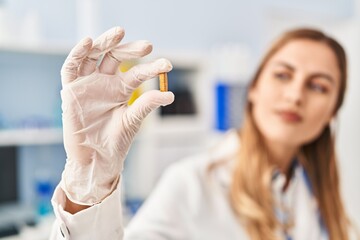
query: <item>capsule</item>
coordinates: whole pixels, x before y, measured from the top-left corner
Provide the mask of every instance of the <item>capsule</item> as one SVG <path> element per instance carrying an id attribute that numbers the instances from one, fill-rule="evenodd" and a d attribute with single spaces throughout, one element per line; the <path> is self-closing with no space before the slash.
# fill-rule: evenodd
<path id="1" fill-rule="evenodd" d="M 163 92 L 169 91 L 168 90 L 168 79 L 166 71 L 165 73 L 160 73 L 159 75 L 159 79 L 160 91 Z"/>

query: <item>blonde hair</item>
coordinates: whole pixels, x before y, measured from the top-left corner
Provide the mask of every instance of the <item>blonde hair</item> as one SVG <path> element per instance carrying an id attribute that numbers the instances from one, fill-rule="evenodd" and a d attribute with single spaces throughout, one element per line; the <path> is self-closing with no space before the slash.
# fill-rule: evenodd
<path id="1" fill-rule="evenodd" d="M 245 227 L 252 240 L 273 239 L 278 239 L 277 230 L 288 227 L 281 225 L 274 213 L 275 200 L 273 198 L 270 186 L 274 166 L 270 162 L 262 137 L 254 121 L 252 113 L 252 104 L 248 101 L 246 106 L 244 122 L 240 132 L 241 146 L 235 166 L 230 193 L 231 204 L 240 221 Z M 339 178 L 335 148 L 334 137 L 331 133 L 330 127 L 326 126 L 320 135 L 310 143 L 301 147 L 301 156 L 299 160 L 308 173 L 314 195 L 317 200 L 322 219 L 331 240 L 348 239 L 348 230 L 350 223 L 346 214 L 340 194 Z M 299 39 L 308 39 L 326 44 L 335 53 L 340 73 L 340 87 L 334 115 L 342 105 L 346 87 L 347 73 L 347 66 L 345 52 L 339 43 L 317 30 L 311 29 L 298 29 L 284 33 L 273 45 L 263 59 L 254 77 L 250 87 L 255 86 L 260 74 L 271 57 L 288 42 Z"/>

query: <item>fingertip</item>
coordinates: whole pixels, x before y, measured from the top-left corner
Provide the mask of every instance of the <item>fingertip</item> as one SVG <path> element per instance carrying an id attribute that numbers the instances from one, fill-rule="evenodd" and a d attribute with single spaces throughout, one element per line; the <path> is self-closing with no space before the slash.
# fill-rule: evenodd
<path id="1" fill-rule="evenodd" d="M 124 28 L 123 28 L 119 26 L 114 26 L 116 27 L 113 27 L 115 33 L 124 34 L 125 32 Z"/>
<path id="2" fill-rule="evenodd" d="M 119 26 L 117 26 L 113 28 L 113 41 L 115 42 L 119 42 L 123 38 L 125 34 L 125 30 L 121 27 Z"/>
<path id="3" fill-rule="evenodd" d="M 86 37 L 82 39 L 80 43 L 83 48 L 90 48 L 92 45 L 92 39 L 90 37 Z"/>
<path id="4" fill-rule="evenodd" d="M 173 68 L 172 64 L 171 63 L 168 59 L 164 58 L 161 58 L 157 60 L 158 64 L 160 64 L 162 69 L 164 69 L 165 72 L 168 72 L 172 70 Z"/>
<path id="5" fill-rule="evenodd" d="M 167 97 L 174 99 L 175 97 L 174 93 L 171 91 L 167 91 L 165 92 L 161 92 L 165 95 L 167 95 Z"/>
<path id="6" fill-rule="evenodd" d="M 143 101 L 145 102 L 154 104 L 157 106 L 165 106 L 170 104 L 174 101 L 175 97 L 173 93 L 174 92 L 168 91 L 166 92 L 162 92 L 158 90 L 150 90 L 141 95 L 139 99 L 142 99 L 139 101 Z"/>
<path id="7" fill-rule="evenodd" d="M 158 90 L 153 90 L 154 92 L 154 94 L 158 100 L 159 106 L 163 106 L 164 107 L 168 105 L 169 105 L 174 102 L 175 98 L 175 97 L 174 93 L 170 91 L 164 92 L 162 92 Z"/>
<path id="8" fill-rule="evenodd" d="M 147 40 L 143 40 L 141 41 L 143 45 L 143 51 L 145 55 L 146 55 L 152 52 L 153 48 L 153 46 L 151 42 Z"/>
<path id="9" fill-rule="evenodd" d="M 173 92 L 169 91 L 165 92 L 161 92 L 164 97 L 164 101 L 165 100 L 163 104 L 160 106 L 165 106 L 169 105 L 174 102 L 175 98 L 175 96 Z"/>
<path id="10" fill-rule="evenodd" d="M 147 40 L 138 40 L 136 41 L 127 43 L 122 45 L 122 51 L 124 51 L 126 47 L 128 50 L 128 51 L 133 53 L 133 55 L 140 56 L 145 56 L 149 54 L 153 50 L 153 46 L 151 42 Z"/>

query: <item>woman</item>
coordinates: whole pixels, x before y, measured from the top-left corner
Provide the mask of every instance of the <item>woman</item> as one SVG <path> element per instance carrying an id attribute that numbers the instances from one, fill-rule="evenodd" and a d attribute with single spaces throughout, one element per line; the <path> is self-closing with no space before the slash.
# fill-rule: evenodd
<path id="1" fill-rule="evenodd" d="M 120 173 L 131 142 L 145 116 L 159 106 L 169 104 L 175 99 L 171 92 L 150 91 L 144 94 L 131 106 L 126 105 L 132 91 L 145 80 L 150 79 L 162 72 L 171 71 L 171 64 L 165 59 L 137 66 L 125 73 L 117 73 L 118 63 L 125 59 L 141 57 L 151 52 L 151 43 L 141 41 L 118 45 L 125 32 L 119 27 L 105 33 L 94 42 L 87 38 L 74 48 L 65 62 L 62 70 L 64 143 L 68 159 L 59 185 L 54 194 L 53 205 L 57 218 L 52 234 L 52 239 L 254 239 L 349 239 L 349 223 L 340 194 L 334 139 L 330 126 L 343 102 L 346 86 L 346 59 L 344 50 L 335 40 L 316 30 L 308 29 L 298 29 L 285 33 L 272 46 L 262 61 L 249 89 L 245 120 L 240 132 L 231 131 L 218 148 L 175 164 L 166 171 L 158 185 L 131 222 L 123 235 L 120 198 Z M 97 65 L 98 60 L 102 55 L 104 59 Z"/>

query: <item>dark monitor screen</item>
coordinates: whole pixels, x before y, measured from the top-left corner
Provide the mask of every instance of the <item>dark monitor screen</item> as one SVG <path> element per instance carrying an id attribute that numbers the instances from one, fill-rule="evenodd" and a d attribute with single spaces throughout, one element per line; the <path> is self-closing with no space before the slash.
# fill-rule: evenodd
<path id="1" fill-rule="evenodd" d="M 0 147 L 0 204 L 17 202 L 18 198 L 17 169 L 17 164 L 16 147 L 10 146 L 12 147 Z"/>

